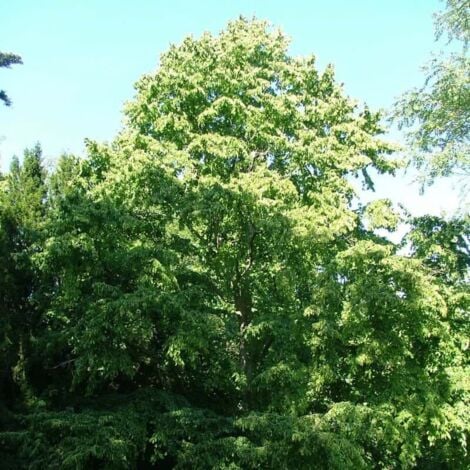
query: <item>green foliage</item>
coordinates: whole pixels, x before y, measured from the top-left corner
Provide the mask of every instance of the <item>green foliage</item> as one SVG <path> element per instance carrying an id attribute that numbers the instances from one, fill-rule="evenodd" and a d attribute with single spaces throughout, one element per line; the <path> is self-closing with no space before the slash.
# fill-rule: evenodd
<path id="1" fill-rule="evenodd" d="M 0 52 L 0 68 L 3 67 L 10 68 L 11 65 L 18 64 L 22 64 L 22 60 L 21 57 L 15 54 L 9 53 Z M 7 106 L 11 106 L 11 101 L 10 99 L 4 90 L 0 90 L 0 100 Z"/>
<path id="2" fill-rule="evenodd" d="M 393 115 L 400 128 L 408 128 L 407 138 L 411 147 L 412 161 L 419 168 L 424 168 L 423 181 L 431 184 L 437 177 L 452 175 L 462 177 L 464 184 L 470 173 L 469 149 L 470 95 L 470 65 L 467 48 L 470 31 L 469 23 L 470 13 L 470 3 L 466 0 L 448 0 L 446 11 L 437 16 L 437 36 L 447 33 L 450 39 L 456 39 L 463 42 L 463 51 L 443 57 L 434 58 L 425 69 L 426 79 L 423 87 L 406 92 L 396 103 Z"/>
<path id="3" fill-rule="evenodd" d="M 439 442 L 433 451 L 428 454 L 428 469 L 436 465 L 436 458 L 449 462 L 450 466 L 458 467 L 463 462 L 468 462 L 468 456 L 463 452 L 466 448 L 465 441 L 461 441 L 462 446 L 455 445 L 470 428 L 470 421 L 467 411 L 470 405 L 469 395 L 470 387 L 470 369 L 468 359 L 468 339 L 470 335 L 469 321 L 470 303 L 470 292 L 468 285 L 470 261 L 469 240 L 469 221 L 467 217 L 444 220 L 438 217 L 424 216 L 410 221 L 412 228 L 407 237 L 414 255 L 421 259 L 441 285 L 441 291 L 447 305 L 446 321 L 452 334 L 445 346 L 452 354 L 446 370 L 450 386 L 448 403 L 453 405 L 443 407 L 444 418 L 453 425 L 447 428 L 446 441 Z M 455 431 L 459 429 L 463 434 L 459 438 Z M 447 427 L 441 425 L 443 430 Z"/>
<path id="4" fill-rule="evenodd" d="M 447 220 L 434 216 L 423 216 L 423 217 L 411 219 L 412 229 L 407 238 L 411 241 L 414 254 L 420 258 L 424 259 L 426 264 L 433 269 L 434 274 L 445 280 L 451 285 L 457 285 L 459 281 L 465 281 L 470 265 L 469 239 L 470 237 L 470 221 L 468 216 Z"/>
<path id="5" fill-rule="evenodd" d="M 436 17 L 436 35 L 438 39 L 442 34 L 447 34 L 449 40 L 460 40 L 467 48 L 470 38 L 469 14 L 470 4 L 469 0 L 446 0 L 446 10 L 437 14 Z"/>
<path id="6" fill-rule="evenodd" d="M 30 345 L 29 336 L 37 318 L 37 313 L 34 296 L 38 285 L 38 280 L 31 259 L 39 248 L 43 219 L 45 212 L 45 172 L 42 165 L 41 149 L 38 143 L 34 148 L 25 151 L 21 166 L 17 159 L 13 159 L 10 172 L 0 184 L 0 309 L 2 313 L 0 320 L 0 365 L 2 372 L 2 386 L 0 390 L 0 397 L 8 401 L 18 393 L 13 379 L 16 374 L 17 384 L 26 392 L 27 386 L 24 375 L 25 357 Z"/>
<path id="7" fill-rule="evenodd" d="M 206 34 L 197 40 L 189 38 L 165 53 L 156 72 L 143 77 L 136 85 L 137 97 L 127 106 L 125 127 L 109 146 L 88 141 L 87 159 L 64 155 L 46 182 L 39 151 L 27 152 L 22 166 L 16 161 L 2 184 L 0 253 L 5 284 L 0 284 L 5 309 L 5 363 L 10 391 L 5 420 L 0 421 L 0 440 L 4 459 L 13 468 L 305 468 L 332 469 L 429 467 L 464 468 L 468 430 L 465 343 L 467 302 L 468 226 L 462 221 L 414 220 L 408 239 L 412 249 L 408 256 L 373 230 L 395 228 L 399 220 L 389 201 L 377 201 L 356 210 L 351 177 L 361 178 L 365 187 L 372 188 L 371 170 L 393 173 L 398 164 L 389 157 L 394 148 L 380 139 L 380 115 L 356 106 L 335 82 L 331 66 L 319 73 L 312 58 L 291 58 L 286 38 L 263 22 L 238 19 L 218 36 Z M 21 286 L 19 297 L 11 297 L 14 283 Z"/>
<path id="8" fill-rule="evenodd" d="M 367 223 L 370 230 L 379 229 L 383 229 L 395 231 L 400 221 L 400 216 L 393 208 L 392 202 L 387 199 L 373 201 L 366 206 L 364 212 L 364 218 Z"/>

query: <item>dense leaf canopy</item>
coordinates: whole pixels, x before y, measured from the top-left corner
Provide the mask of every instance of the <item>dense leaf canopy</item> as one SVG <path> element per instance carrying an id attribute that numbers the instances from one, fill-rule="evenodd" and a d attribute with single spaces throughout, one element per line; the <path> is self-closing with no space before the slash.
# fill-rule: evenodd
<path id="1" fill-rule="evenodd" d="M 136 98 L 126 106 L 126 126 L 109 146 L 89 141 L 87 159 L 63 156 L 52 174 L 45 178 L 39 147 L 27 152 L 21 165 L 17 160 L 1 182 L 0 217 L 1 387 L 0 454 L 7 468 L 295 468 L 315 469 L 400 468 L 465 468 L 468 394 L 465 351 L 468 331 L 468 220 L 411 219 L 407 255 L 376 230 L 394 230 L 401 218 L 388 201 L 376 201 L 365 207 L 357 203 L 354 179 L 372 190 L 371 170 L 392 174 L 397 166 L 391 155 L 393 147 L 381 139 L 380 115 L 349 100 L 335 81 L 331 66 L 319 73 L 313 57 L 292 58 L 284 35 L 261 21 L 238 19 L 217 37 L 206 33 L 199 39 L 188 38 L 162 56 L 158 70 L 139 79 Z"/>

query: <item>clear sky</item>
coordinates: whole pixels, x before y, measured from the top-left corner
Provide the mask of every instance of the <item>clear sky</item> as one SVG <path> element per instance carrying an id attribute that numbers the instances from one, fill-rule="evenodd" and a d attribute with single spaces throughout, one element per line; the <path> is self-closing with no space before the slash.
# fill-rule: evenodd
<path id="1" fill-rule="evenodd" d="M 335 66 L 338 81 L 344 83 L 346 93 L 373 108 L 388 108 L 399 94 L 412 87 L 422 85 L 423 77 L 420 67 L 437 47 L 434 41 L 432 14 L 445 6 L 443 2 L 436 0 L 262 0 L 255 1 L 203 0 L 126 0 L 0 0 L 0 51 L 17 53 L 23 58 L 24 64 L 0 70 L 0 89 L 5 89 L 14 103 L 10 109 L 0 105 L 0 168 L 5 170 L 12 155 L 21 155 L 24 148 L 40 141 L 47 160 L 52 161 L 63 152 L 83 153 L 83 138 L 110 141 L 121 126 L 121 111 L 123 103 L 134 96 L 133 84 L 142 74 L 156 69 L 159 55 L 172 43 L 179 43 L 187 35 L 199 36 L 204 31 L 219 32 L 229 20 L 242 15 L 266 19 L 283 29 L 291 38 L 292 55 L 314 54 L 321 69 L 330 62 Z M 456 209 L 458 191 L 453 191 L 450 182 L 444 181 L 434 187 L 423 197 L 418 196 L 418 186 L 410 183 L 410 175 L 397 179 L 381 178 L 377 185 L 377 196 L 403 203 L 415 213 L 434 212 Z"/>

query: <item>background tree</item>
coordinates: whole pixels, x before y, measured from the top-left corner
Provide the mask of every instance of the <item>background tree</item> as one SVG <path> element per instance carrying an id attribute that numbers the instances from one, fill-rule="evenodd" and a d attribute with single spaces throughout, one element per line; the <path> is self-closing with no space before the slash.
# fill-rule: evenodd
<path id="1" fill-rule="evenodd" d="M 461 177 L 466 185 L 470 171 L 469 133 L 470 113 L 470 63 L 468 55 L 468 43 L 470 35 L 470 2 L 466 0 L 448 0 L 446 10 L 436 16 L 436 38 L 447 35 L 449 40 L 461 42 L 461 51 L 434 58 L 425 69 L 426 79 L 423 87 L 409 91 L 397 101 L 394 111 L 394 118 L 400 128 L 410 128 L 407 136 L 411 149 L 413 163 L 424 170 L 423 177 L 424 182 L 431 184 L 436 177 L 453 175 Z"/>
<path id="2" fill-rule="evenodd" d="M 45 213 L 46 177 L 42 162 L 42 152 L 38 143 L 34 148 L 25 150 L 22 164 L 17 158 L 13 158 L 9 172 L 0 183 L 0 342 L 0 405 L 2 417 L 0 427 L 15 420 L 5 407 L 12 409 L 33 398 L 27 374 L 27 370 L 34 358 L 31 349 L 38 313 L 35 296 L 38 286 L 38 278 L 32 263 L 32 257 L 40 246 L 42 225 Z"/>
<path id="3" fill-rule="evenodd" d="M 470 405 L 470 398 L 468 393 L 470 370 L 468 358 L 468 339 L 470 335 L 469 323 L 470 301 L 470 292 L 468 283 L 470 270 L 470 222 L 468 216 L 451 218 L 447 220 L 434 216 L 424 216 L 410 219 L 411 229 L 405 240 L 409 242 L 413 255 L 420 259 L 432 273 L 436 281 L 440 283 L 441 294 L 445 299 L 447 307 L 446 321 L 451 333 L 447 347 L 455 350 L 451 360 L 448 364 L 447 371 L 450 380 L 449 401 L 453 406 L 446 411 L 447 416 L 454 424 L 453 429 L 469 430 L 470 426 L 467 410 Z M 445 462 L 452 467 L 468 460 L 459 445 L 455 445 L 459 438 L 458 433 L 450 432 L 446 440 L 436 443 L 425 451 L 420 464 L 425 468 L 435 468 Z"/>
<path id="4" fill-rule="evenodd" d="M 18 64 L 23 64 L 21 57 L 15 54 L 10 53 L 6 53 L 0 52 L 0 67 L 10 68 L 11 65 Z M 3 101 L 6 106 L 11 106 L 11 101 L 4 90 L 0 90 L 0 100 Z"/>

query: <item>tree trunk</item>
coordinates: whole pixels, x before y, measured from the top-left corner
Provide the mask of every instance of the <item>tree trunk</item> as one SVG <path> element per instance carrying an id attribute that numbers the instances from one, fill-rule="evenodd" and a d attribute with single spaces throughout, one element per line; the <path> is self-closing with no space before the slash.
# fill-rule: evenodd
<path id="1" fill-rule="evenodd" d="M 243 280 L 237 284 L 235 291 L 235 307 L 240 320 L 239 322 L 240 348 L 240 366 L 246 378 L 246 385 L 244 401 L 248 407 L 252 399 L 250 391 L 251 387 L 251 383 L 253 376 L 253 362 L 245 336 L 246 329 L 250 324 L 252 320 L 252 304 L 251 293 L 247 285 L 246 281 Z"/>

